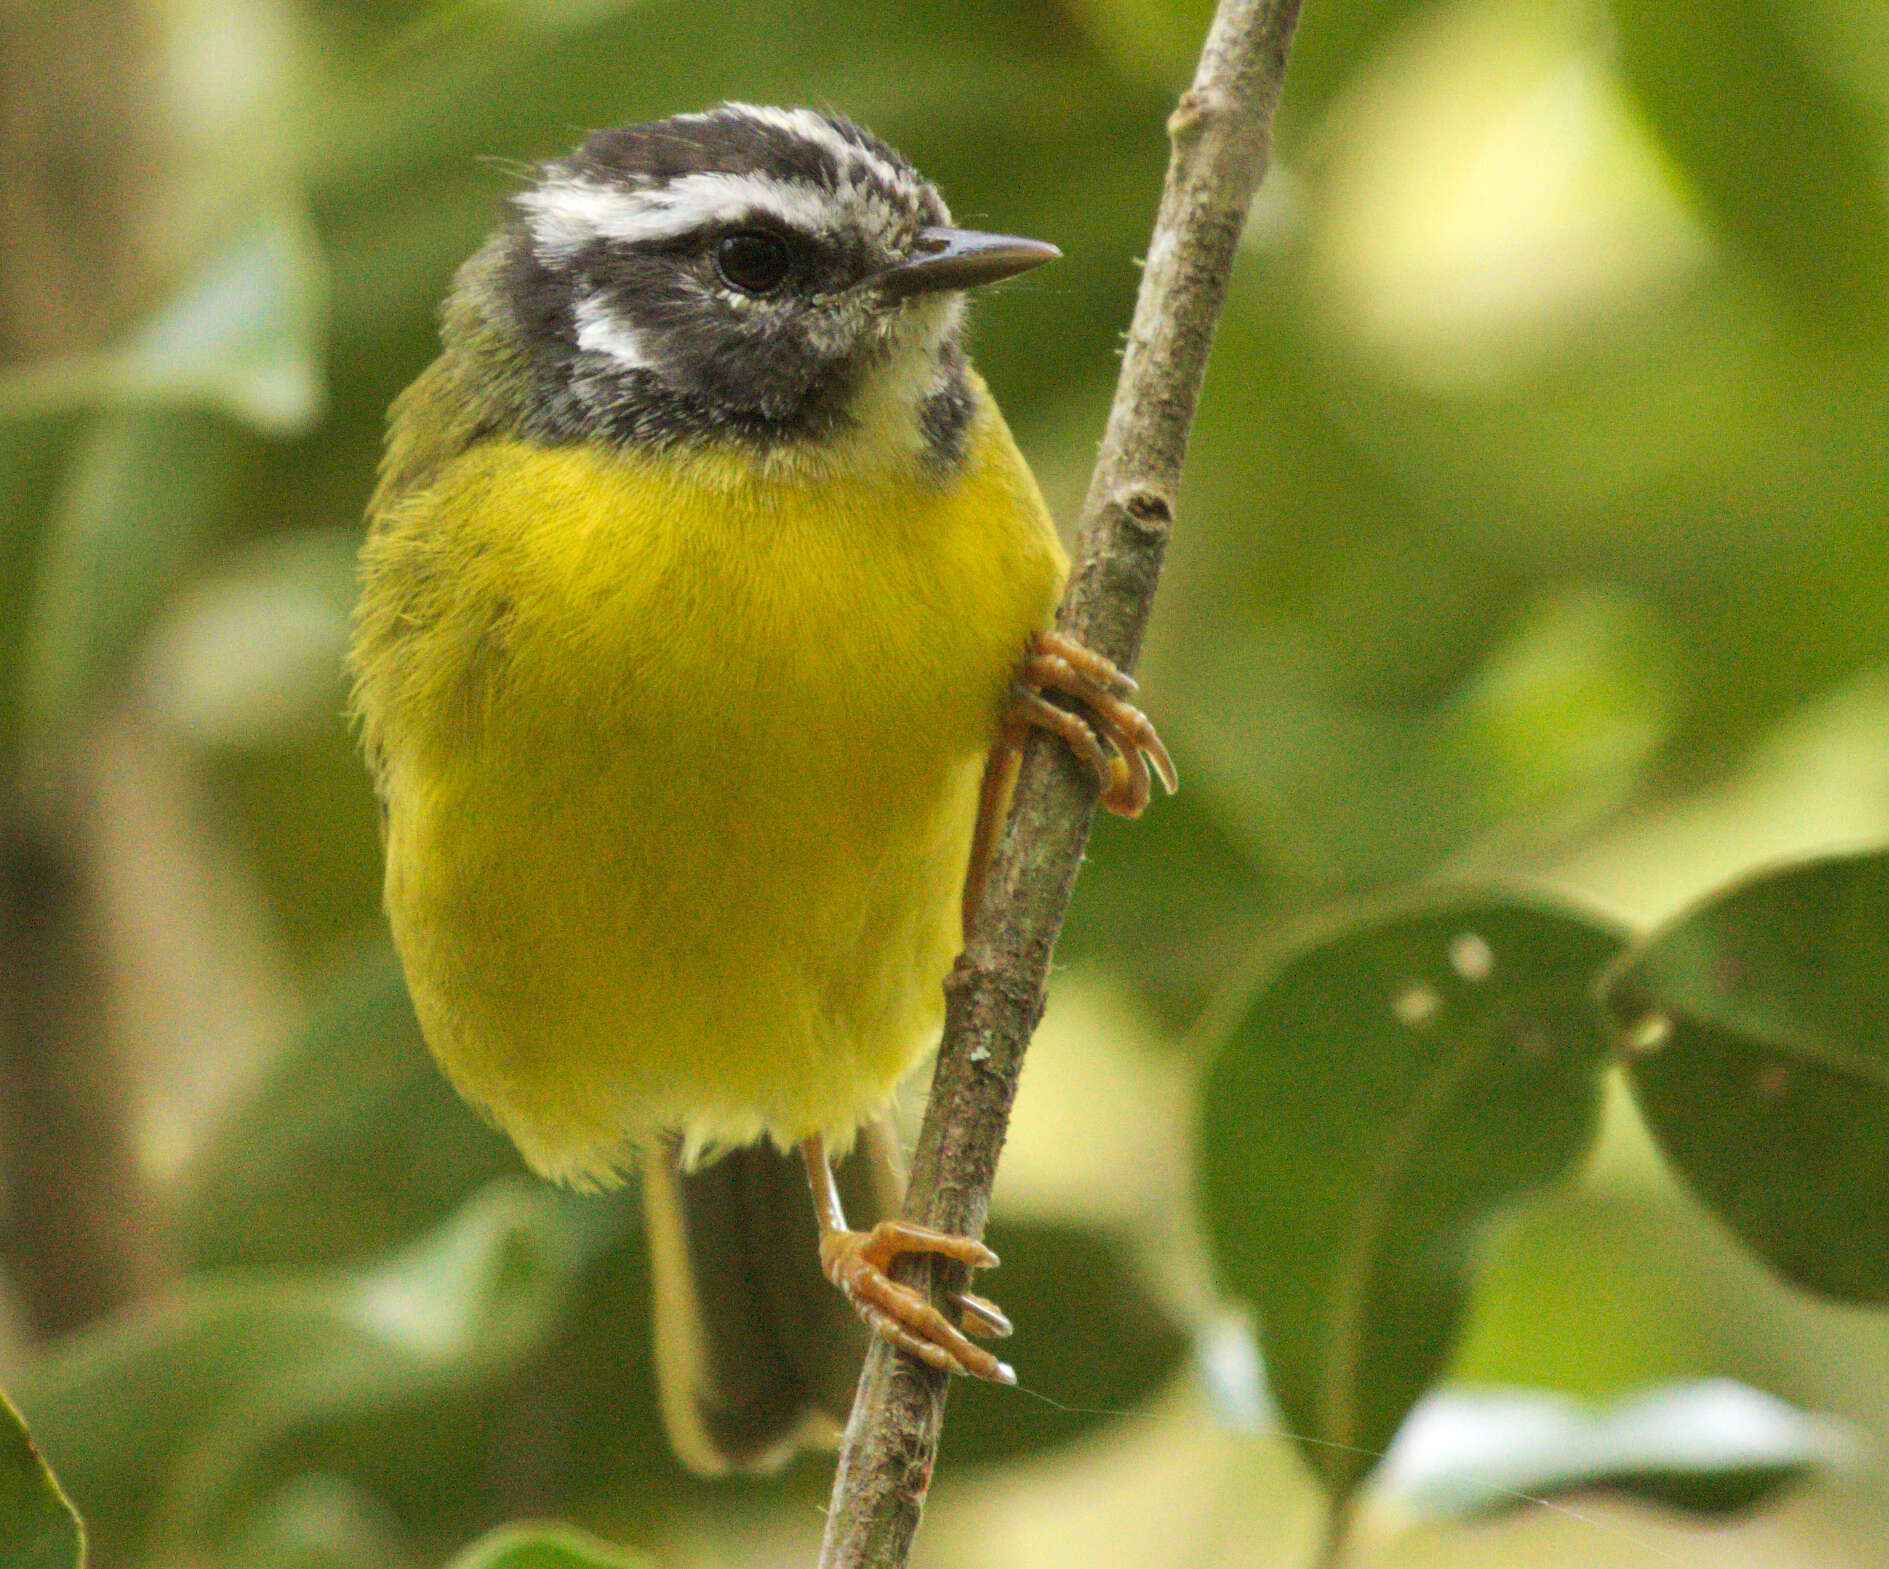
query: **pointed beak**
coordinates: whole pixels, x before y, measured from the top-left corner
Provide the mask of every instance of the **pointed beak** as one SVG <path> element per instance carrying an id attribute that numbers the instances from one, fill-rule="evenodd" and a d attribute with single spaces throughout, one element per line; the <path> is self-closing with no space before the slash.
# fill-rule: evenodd
<path id="1" fill-rule="evenodd" d="M 874 275 L 868 282 L 884 301 L 895 302 L 922 294 L 959 290 L 1013 276 L 1059 258 L 1062 253 L 1053 244 L 1020 237 L 933 226 L 921 232 L 915 255 Z"/>

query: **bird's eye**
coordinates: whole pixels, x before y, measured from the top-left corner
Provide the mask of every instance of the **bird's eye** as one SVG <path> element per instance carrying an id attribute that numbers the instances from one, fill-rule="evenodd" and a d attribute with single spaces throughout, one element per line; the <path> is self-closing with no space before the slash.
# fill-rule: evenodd
<path id="1" fill-rule="evenodd" d="M 720 241 L 716 250 L 716 262 L 721 277 L 734 288 L 750 295 L 765 295 L 778 289 L 790 270 L 791 258 L 787 244 L 775 235 L 761 231 L 742 231 L 727 236 Z"/>

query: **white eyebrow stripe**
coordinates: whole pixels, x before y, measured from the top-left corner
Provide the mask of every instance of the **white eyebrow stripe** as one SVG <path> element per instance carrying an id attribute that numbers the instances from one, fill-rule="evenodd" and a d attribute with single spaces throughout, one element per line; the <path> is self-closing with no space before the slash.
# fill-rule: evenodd
<path id="1" fill-rule="evenodd" d="M 603 300 L 595 294 L 586 294 L 577 300 L 574 311 L 577 347 L 581 350 L 604 354 L 624 369 L 647 368 L 655 363 L 644 347 L 640 334 L 610 312 Z"/>
<path id="2" fill-rule="evenodd" d="M 539 255 L 547 261 L 567 259 L 593 240 L 629 243 L 680 236 L 717 221 L 730 222 L 765 216 L 802 232 L 816 234 L 832 228 L 835 216 L 832 198 L 816 188 L 763 174 L 710 172 L 686 175 L 654 189 L 636 190 L 579 179 L 558 180 L 519 195 L 516 202 L 526 211 Z"/>

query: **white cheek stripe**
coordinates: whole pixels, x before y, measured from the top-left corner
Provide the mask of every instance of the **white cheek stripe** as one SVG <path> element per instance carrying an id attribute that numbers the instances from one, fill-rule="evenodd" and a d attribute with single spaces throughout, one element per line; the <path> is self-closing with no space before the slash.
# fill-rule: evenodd
<path id="1" fill-rule="evenodd" d="M 832 227 L 836 216 L 831 198 L 817 189 L 762 174 L 699 173 L 684 176 L 654 190 L 634 190 L 577 179 L 558 180 L 521 194 L 516 201 L 527 214 L 538 254 L 547 262 L 567 260 L 592 241 L 627 243 L 672 238 L 717 222 L 738 222 L 763 215 L 804 233 L 817 234 Z"/>
<path id="2" fill-rule="evenodd" d="M 612 314 L 605 303 L 595 295 L 584 295 L 575 305 L 576 342 L 580 350 L 604 354 L 625 369 L 650 368 L 654 363 L 644 346 L 640 334 Z"/>

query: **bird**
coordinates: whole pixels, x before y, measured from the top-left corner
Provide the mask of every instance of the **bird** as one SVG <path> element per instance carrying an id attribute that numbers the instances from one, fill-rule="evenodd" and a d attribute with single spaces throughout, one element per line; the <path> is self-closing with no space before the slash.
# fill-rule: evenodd
<path id="1" fill-rule="evenodd" d="M 587 1188 L 641 1179 L 653 1259 L 657 1377 L 665 1426 L 682 1461 L 702 1472 L 771 1469 L 842 1420 L 868 1331 L 945 1371 L 1015 1382 L 982 1339 L 1010 1332 L 1001 1310 L 966 1291 L 941 1310 L 888 1274 L 899 1255 L 925 1251 L 992 1268 L 988 1247 L 901 1222 L 891 1098 L 936 1040 L 944 981 L 973 915 L 1024 737 L 1038 727 L 1062 736 L 1094 774 L 1103 805 L 1133 816 L 1174 767 L 1125 675 L 1052 624 L 1069 563 L 1036 483 L 965 347 L 965 292 L 1055 260 L 1052 244 L 956 227 L 938 189 L 883 140 L 835 112 L 731 103 L 593 133 L 509 195 L 498 228 L 457 272 L 441 313 L 441 353 L 394 403 L 364 540 L 349 655 L 353 712 L 382 810 L 385 906 L 423 1037 L 450 1080 L 548 1178 Z"/>

